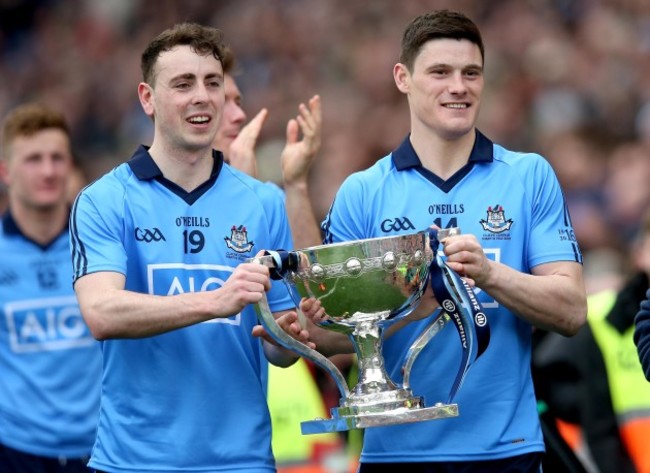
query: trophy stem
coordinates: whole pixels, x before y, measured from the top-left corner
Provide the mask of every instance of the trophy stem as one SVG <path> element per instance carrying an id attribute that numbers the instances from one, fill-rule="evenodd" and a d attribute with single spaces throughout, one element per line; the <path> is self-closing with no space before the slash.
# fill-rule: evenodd
<path id="1" fill-rule="evenodd" d="M 425 407 L 423 398 L 413 395 L 410 390 L 396 385 L 389 377 L 385 369 L 381 353 L 382 327 L 377 324 L 377 320 L 382 320 L 380 316 L 371 320 L 358 321 L 355 330 L 350 336 L 353 340 L 358 358 L 359 381 L 350 395 L 342 399 L 339 407 L 331 409 L 332 419 L 319 419 L 301 423 L 302 434 L 312 434 L 416 422 L 453 417 L 458 415 L 458 406 L 454 404 L 446 404 L 438 403 L 431 407 Z"/>
<path id="2" fill-rule="evenodd" d="M 385 393 L 388 391 L 393 391 L 398 388 L 390 379 L 386 371 L 381 353 L 382 339 L 382 334 L 383 328 L 377 324 L 376 319 L 358 322 L 352 336 L 358 360 L 359 376 L 359 380 L 354 389 L 354 393 L 351 397 L 371 395 L 378 393 Z"/>

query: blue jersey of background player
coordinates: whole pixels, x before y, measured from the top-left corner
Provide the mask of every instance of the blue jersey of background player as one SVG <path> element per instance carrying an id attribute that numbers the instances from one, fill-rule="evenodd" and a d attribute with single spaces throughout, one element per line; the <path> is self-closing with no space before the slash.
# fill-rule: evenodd
<path id="1" fill-rule="evenodd" d="M 290 365 L 298 357 L 251 335 L 261 333 L 251 303 L 260 301 L 266 290 L 272 311 L 279 312 L 294 307 L 283 285 L 270 285 L 268 268 L 244 261 L 263 248 L 288 248 L 292 244 L 282 200 L 276 190 L 224 164 L 221 154 L 210 149 L 224 104 L 221 34 L 218 30 L 194 24 L 180 24 L 158 35 L 141 56 L 144 80 L 137 89 L 144 111 L 154 118 L 154 139 L 150 148 L 140 147 L 128 163 L 123 164 L 82 191 L 73 208 L 70 228 L 75 287 L 83 314 L 95 336 L 103 340 L 104 376 L 98 435 L 90 465 L 102 471 L 225 471 L 274 472 L 270 443 L 270 421 L 265 397 L 266 375 L 265 355 L 275 364 Z M 285 329 L 301 335 L 295 312 L 286 312 L 280 319 Z"/>
<path id="2" fill-rule="evenodd" d="M 5 120 L 3 131 L 3 158 L 0 164 L 0 175 L 8 187 L 9 209 L 0 219 L 0 434 L 0 470 L 5 473 L 23 473 L 48 471 L 75 472 L 90 471 L 85 466 L 94 441 L 98 413 L 101 370 L 101 350 L 83 320 L 71 284 L 70 252 L 67 226 L 69 211 L 67 190 L 73 162 L 68 127 L 62 114 L 37 104 L 25 104 L 14 109 Z"/>
<path id="3" fill-rule="evenodd" d="M 444 251 L 449 266 L 469 280 L 486 309 L 491 328 L 491 342 L 484 355 L 473 365 L 457 398 L 460 414 L 457 418 L 365 430 L 360 472 L 389 471 L 431 472 L 444 471 L 539 471 L 544 447 L 530 372 L 531 333 L 533 325 L 571 335 L 585 322 L 586 307 L 580 254 L 556 177 L 547 162 L 540 155 L 514 153 L 494 144 L 474 128 L 483 86 L 483 46 L 478 28 L 462 14 L 442 10 L 418 17 L 408 26 L 403 38 L 401 61 L 393 68 L 397 88 L 408 97 L 412 131 L 399 148 L 366 171 L 350 176 L 339 190 L 324 224 L 327 241 L 333 242 L 410 233 L 435 225 L 442 227 L 459 226 L 464 234 L 444 239 Z M 411 386 L 429 405 L 446 399 L 461 358 L 457 332 L 449 328 L 436 336 L 426 347 L 411 372 Z M 392 376 L 400 381 L 403 357 L 425 322 L 412 322 L 386 340 L 383 353 Z M 438 304 L 433 297 L 424 297 L 416 315 L 430 314 Z M 327 339 L 316 343 L 327 351 Z"/>

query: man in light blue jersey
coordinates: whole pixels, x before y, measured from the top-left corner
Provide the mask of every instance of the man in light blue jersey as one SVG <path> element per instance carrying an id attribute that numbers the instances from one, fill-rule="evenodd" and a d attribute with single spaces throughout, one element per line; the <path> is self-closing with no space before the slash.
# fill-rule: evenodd
<path id="1" fill-rule="evenodd" d="M 397 149 L 367 170 L 349 176 L 340 189 L 323 224 L 328 243 L 412 233 L 432 226 L 461 228 L 463 233 L 443 240 L 446 260 L 451 269 L 467 278 L 487 313 L 491 328 L 490 346 L 472 367 L 457 397 L 460 417 L 365 430 L 360 472 L 539 472 L 544 450 L 530 368 L 532 327 L 537 327 L 573 336 L 586 320 L 586 299 L 582 276 L 581 256 L 556 176 L 547 162 L 537 154 L 512 152 L 494 143 L 475 128 L 484 84 L 484 48 L 478 27 L 460 12 L 437 11 L 418 16 L 408 25 L 403 36 L 400 61 L 393 69 L 397 89 L 406 95 L 410 110 L 411 132 Z M 413 392 L 423 395 L 427 405 L 445 401 L 462 353 L 456 332 L 447 327 L 428 344 L 413 367 L 410 378 Z M 385 341 L 383 353 L 390 375 L 401 382 L 401 362 L 427 320 L 410 322 Z M 313 339 L 324 353 L 332 353 L 335 333 L 313 330 Z M 435 298 L 425 296 L 416 315 L 425 316 L 437 309 Z M 320 304 L 310 300 L 304 308 L 317 322 L 323 314 Z"/>
<path id="2" fill-rule="evenodd" d="M 270 420 L 265 398 L 267 369 L 266 359 L 285 367 L 296 361 L 296 355 L 251 335 L 261 333 L 251 304 L 260 301 L 267 290 L 270 307 L 283 327 L 305 342 L 289 295 L 282 285 L 270 283 L 268 267 L 245 262 L 263 248 L 290 248 L 291 240 L 282 199 L 265 185 L 224 163 L 222 153 L 211 149 L 224 107 L 223 41 L 220 30 L 186 22 L 164 31 L 149 44 L 142 55 L 143 80 L 137 90 L 144 111 L 155 121 L 152 146 L 141 146 L 130 159 L 82 191 L 74 204 L 70 227 L 74 284 L 82 312 L 94 336 L 103 341 L 104 372 L 98 432 L 90 463 L 97 470 L 111 472 L 183 471 L 269 473 L 275 471 L 270 441 Z"/>
<path id="3" fill-rule="evenodd" d="M 67 189 L 73 166 L 68 126 L 62 114 L 38 104 L 26 104 L 13 109 L 4 122 L 0 176 L 8 187 L 9 208 L 0 221 L 0 468 L 3 473 L 88 472 L 86 464 L 95 438 L 101 373 L 101 350 L 83 320 L 70 282 L 72 275 L 69 259 L 68 219 L 69 209 Z"/>

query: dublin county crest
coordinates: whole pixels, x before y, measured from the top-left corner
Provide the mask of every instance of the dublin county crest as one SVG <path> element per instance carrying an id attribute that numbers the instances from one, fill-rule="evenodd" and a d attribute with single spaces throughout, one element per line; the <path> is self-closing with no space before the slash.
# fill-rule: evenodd
<path id="1" fill-rule="evenodd" d="M 505 213 L 503 207 L 497 204 L 493 207 L 488 207 L 487 212 L 487 220 L 480 220 L 483 229 L 493 233 L 501 233 L 509 230 L 513 223 L 512 219 L 506 220 Z"/>
<path id="2" fill-rule="evenodd" d="M 254 246 L 254 242 L 249 242 L 248 239 L 246 227 L 242 225 L 237 226 L 233 225 L 231 229 L 231 237 L 224 237 L 227 247 L 239 253 L 243 253 L 250 252 Z"/>

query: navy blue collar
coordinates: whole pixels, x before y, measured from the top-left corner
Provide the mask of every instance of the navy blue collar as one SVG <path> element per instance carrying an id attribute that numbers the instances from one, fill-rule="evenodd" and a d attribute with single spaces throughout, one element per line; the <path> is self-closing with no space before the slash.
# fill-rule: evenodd
<path id="1" fill-rule="evenodd" d="M 66 221 L 66 224 L 60 233 L 48 243 L 44 245 L 36 242 L 24 234 L 18 225 L 11 213 L 9 208 L 2 217 L 2 225 L 3 231 L 6 235 L 15 236 L 19 236 L 31 242 L 40 248 L 46 251 L 63 233 L 68 233 L 69 227 L 69 221 Z"/>
<path id="2" fill-rule="evenodd" d="M 445 181 L 424 167 L 423 166 L 410 141 L 410 134 L 406 137 L 397 149 L 392 152 L 392 160 L 397 170 L 402 171 L 409 169 L 415 169 L 426 178 L 445 192 L 451 190 L 473 167 L 476 162 L 493 162 L 493 142 L 476 129 L 476 138 L 468 160 L 467 164 L 449 179 Z"/>
<path id="3" fill-rule="evenodd" d="M 164 177 L 161 171 L 149 153 L 149 147 L 141 144 L 136 150 L 131 158 L 127 163 L 135 175 L 140 180 L 148 180 L 160 177 Z M 214 177 L 218 175 L 222 167 L 224 160 L 223 155 L 220 151 L 212 149 L 212 156 L 215 162 L 210 177 Z"/>
<path id="4" fill-rule="evenodd" d="M 5 234 L 14 236 L 19 235 L 24 236 L 22 232 L 18 226 L 9 209 L 5 214 L 2 219 L 3 230 Z"/>
<path id="5" fill-rule="evenodd" d="M 164 177 L 162 172 L 149 153 L 149 147 L 141 144 L 128 162 L 128 164 L 132 171 L 139 180 L 151 180 L 155 179 L 183 199 L 190 205 L 196 201 L 201 196 L 215 183 L 223 166 L 224 160 L 223 155 L 220 151 L 213 149 L 212 154 L 214 162 L 210 177 L 207 181 L 189 193 L 173 182 Z"/>

